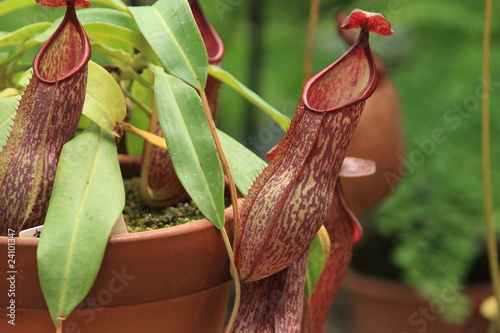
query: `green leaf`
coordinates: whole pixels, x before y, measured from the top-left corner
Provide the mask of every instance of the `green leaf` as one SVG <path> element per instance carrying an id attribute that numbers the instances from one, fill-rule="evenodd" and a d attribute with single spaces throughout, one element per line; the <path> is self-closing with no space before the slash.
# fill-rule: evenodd
<path id="1" fill-rule="evenodd" d="M 139 28 L 130 14 L 111 9 L 103 8 L 92 8 L 78 11 L 78 16 L 79 20 L 83 25 L 93 23 L 100 23 L 112 25 L 117 27 L 121 27 L 128 30 L 139 32 Z"/>
<path id="2" fill-rule="evenodd" d="M 209 74 L 214 77 L 226 84 L 238 92 L 251 103 L 265 112 L 275 120 L 284 131 L 288 131 L 287 130 L 290 124 L 290 119 L 270 105 L 258 95 L 243 84 L 235 78 L 229 73 L 225 71 L 221 68 L 217 66 L 210 65 L 208 69 Z"/>
<path id="3" fill-rule="evenodd" d="M 37 6 L 36 2 L 32 0 L 5 0 L 0 3 L 0 15 L 5 15 L 11 12 L 25 8 L 33 6 Z"/>
<path id="4" fill-rule="evenodd" d="M 198 90 L 202 90 L 206 84 L 208 60 L 207 52 L 200 33 L 192 15 L 188 2 L 185 0 L 159 0 L 152 6 L 128 7 L 134 17 L 142 33 L 153 49 L 161 63 L 167 72 L 187 82 Z"/>
<path id="5" fill-rule="evenodd" d="M 74 139 L 64 145 L 58 167 L 49 207 L 37 252 L 40 283 L 53 321 L 57 322 L 59 316 L 67 317 L 84 298 L 93 284 L 100 267 L 109 235 L 124 206 L 125 195 L 118 161 L 115 141 L 113 137 L 100 129 L 97 125 L 93 125 Z"/>
<path id="6" fill-rule="evenodd" d="M 224 224 L 224 186 L 223 171 L 209 127 L 205 117 L 201 99 L 193 88 L 171 75 L 166 74 L 161 67 L 152 66 L 155 76 L 155 98 L 158 116 L 161 125 L 169 148 L 169 153 L 178 177 L 188 193 L 198 206 L 203 214 L 220 230 Z"/>
<path id="7" fill-rule="evenodd" d="M 8 98 L 11 97 L 20 96 L 21 92 L 21 91 L 15 88 L 7 88 L 5 89 L 0 91 L 0 99 Z"/>
<path id="8" fill-rule="evenodd" d="M 154 61 L 156 57 L 153 51 L 140 32 L 138 27 L 134 20 L 129 14 L 112 9 L 104 8 L 93 8 L 78 11 L 78 18 L 85 30 L 91 41 L 96 41 L 102 43 L 107 47 L 127 49 L 133 47 L 149 56 Z M 35 35 L 30 39 L 39 43 L 45 42 L 57 28 L 62 20 L 62 17 L 55 21 L 44 31 Z M 25 52 L 30 47 L 36 46 L 29 43 L 25 48 Z M 125 45 L 130 47 L 121 47 Z M 130 52 L 134 51 L 131 48 Z M 24 40 L 31 40 L 27 38 Z"/>
<path id="9" fill-rule="evenodd" d="M 105 42 L 109 39 L 113 39 L 116 41 L 120 41 L 132 46 L 138 50 L 148 55 L 153 61 L 156 59 L 153 51 L 141 34 L 127 28 L 106 23 L 85 23 L 83 26 L 88 35 L 91 40 L 95 40 L 101 42 Z"/>
<path id="10" fill-rule="evenodd" d="M 117 124 L 122 123 L 126 115 L 126 106 L 124 97 L 120 87 L 113 77 L 103 68 L 90 60 L 88 70 L 88 79 L 85 102 L 83 110 L 83 114 L 97 124 L 103 129 L 118 138 L 119 134 L 115 131 Z"/>
<path id="11" fill-rule="evenodd" d="M 0 153 L 2 152 L 3 148 L 6 144 L 11 131 L 13 125 L 16 112 L 16 107 L 19 101 L 19 96 L 9 97 L 0 99 Z"/>
<path id="12" fill-rule="evenodd" d="M 97 41 L 109 47 L 113 47 L 114 44 L 117 44 L 116 48 L 122 44 L 130 46 L 148 55 L 154 61 L 156 57 L 153 51 L 140 32 L 136 23 L 130 14 L 107 8 L 93 8 L 78 11 L 78 18 L 89 37 L 91 41 Z M 53 32 L 58 26 L 62 18 L 54 22 L 47 32 Z M 38 36 L 38 39 L 48 39 L 51 35 L 45 32 L 42 36 Z"/>
<path id="13" fill-rule="evenodd" d="M 32 37 L 47 30 L 52 24 L 48 22 L 40 22 L 42 23 L 37 23 L 26 26 L 19 29 L 10 33 L 4 34 L 0 39 L 0 47 L 2 47 L 21 44 Z"/>
<path id="14" fill-rule="evenodd" d="M 318 282 L 324 267 L 326 260 L 323 248 L 323 243 L 320 234 L 318 233 L 310 245 L 309 250 L 309 256 L 308 267 L 306 275 L 306 283 L 304 291 L 306 298 L 310 298 Z"/>
<path id="15" fill-rule="evenodd" d="M 218 129 L 218 135 L 224 150 L 225 155 L 230 167 L 233 178 L 239 191 L 246 196 L 250 188 L 257 177 L 267 165 L 267 163 L 254 153 L 236 140 Z"/>
<path id="16" fill-rule="evenodd" d="M 129 63 L 132 61 L 132 57 L 134 50 L 129 47 L 122 48 L 124 47 L 114 47 L 116 46 L 111 47 L 108 45 L 100 42 L 94 43 L 91 42 L 92 48 L 93 51 L 98 52 L 110 58 L 116 65 L 120 67 L 120 65 Z M 127 48 L 127 51 L 123 50 Z"/>
<path id="17" fill-rule="evenodd" d="M 94 4 L 98 4 L 98 3 L 124 12 L 128 11 L 127 6 L 120 0 L 92 0 L 91 3 Z"/>

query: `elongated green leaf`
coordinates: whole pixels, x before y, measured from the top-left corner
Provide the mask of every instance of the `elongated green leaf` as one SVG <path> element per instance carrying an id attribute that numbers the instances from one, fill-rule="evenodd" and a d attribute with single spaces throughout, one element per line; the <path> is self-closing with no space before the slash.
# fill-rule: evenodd
<path id="1" fill-rule="evenodd" d="M 267 163 L 243 145 L 222 131 L 218 130 L 218 135 L 224 150 L 225 155 L 230 167 L 233 178 L 238 189 L 243 195 L 246 195 L 251 186 L 257 177 L 267 165 Z"/>
<path id="2" fill-rule="evenodd" d="M 104 47 L 124 50 L 130 54 L 134 54 L 134 48 L 144 52 L 148 52 L 155 57 L 147 42 L 142 36 L 136 23 L 130 15 L 116 10 L 101 8 L 84 10 L 79 12 L 79 19 L 87 32 L 91 41 L 96 41 L 98 46 Z"/>
<path id="3" fill-rule="evenodd" d="M 132 53 L 134 48 L 144 53 L 153 61 L 157 61 L 154 52 L 141 34 L 137 25 L 130 15 L 116 10 L 103 8 L 95 9 L 87 9 L 82 11 L 78 11 L 78 18 L 85 29 L 91 41 L 96 41 L 101 43 L 108 47 L 120 48 Z M 62 20 L 61 18 L 52 23 L 48 28 L 38 33 L 30 35 L 25 35 L 24 40 L 16 40 L 17 44 L 23 44 L 23 47 L 16 52 L 18 56 L 23 54 L 30 49 L 46 41 L 55 31 Z M 5 39 L 10 40 L 9 34 L 0 38 L 0 42 Z M 18 39 L 22 39 L 21 33 L 18 34 Z"/>
<path id="4" fill-rule="evenodd" d="M 0 99 L 8 98 L 10 97 L 19 96 L 21 92 L 18 89 L 14 88 L 7 88 L 1 91 L 0 92 Z"/>
<path id="5" fill-rule="evenodd" d="M 286 131 L 290 124 L 290 119 L 270 105 L 264 100 L 254 92 L 247 87 L 235 78 L 229 73 L 225 71 L 221 68 L 217 66 L 210 65 L 208 71 L 210 75 L 216 78 L 222 82 L 226 84 L 238 92 L 251 103 L 265 112 L 275 120 L 284 131 Z"/>
<path id="6" fill-rule="evenodd" d="M 127 30 L 134 31 L 138 33 L 140 32 L 138 27 L 136 23 L 130 14 L 118 11 L 113 9 L 103 8 L 91 8 L 77 12 L 78 18 L 82 25 L 94 23 L 101 23 L 123 28 Z M 51 25 L 51 30 L 55 30 L 58 26 L 62 20 L 62 17 L 54 21 Z"/>
<path id="7" fill-rule="evenodd" d="M 14 11 L 32 6 L 36 6 L 37 5 L 35 1 L 31 0 L 5 0 L 1 2 L 0 3 L 0 15 L 5 15 L 9 13 Z"/>
<path id="8" fill-rule="evenodd" d="M 97 124 L 103 129 L 118 138 L 119 135 L 116 131 L 117 124 L 122 123 L 126 115 L 126 110 L 125 99 L 119 86 L 112 76 L 103 68 L 97 64 L 91 61 L 88 68 L 88 79 L 85 102 L 83 110 L 83 114 Z"/>
<path id="9" fill-rule="evenodd" d="M 77 137 L 66 144 L 63 148 L 57 171 L 49 207 L 37 252 L 39 274 L 41 286 L 54 323 L 59 316 L 67 317 L 84 298 L 92 286 L 100 266 L 109 235 L 124 206 L 124 192 L 114 138 L 106 132 L 101 130 L 97 125 L 93 125 Z"/>
<path id="10" fill-rule="evenodd" d="M 115 26 L 121 27 L 132 31 L 139 32 L 139 28 L 130 14 L 118 11 L 113 9 L 101 8 L 90 8 L 78 12 L 78 17 L 82 25 L 90 23 L 104 23 Z"/>
<path id="11" fill-rule="evenodd" d="M 123 27 L 111 25 L 106 23 L 87 23 L 83 25 L 88 35 L 91 40 L 104 41 L 110 39 L 114 39 L 128 44 L 134 47 L 140 51 L 148 55 L 152 60 L 156 59 L 153 51 L 148 44 L 141 34 Z"/>
<path id="12" fill-rule="evenodd" d="M 0 99 L 0 152 L 2 152 L 3 148 L 7 143 L 7 140 L 11 130 L 14 123 L 14 118 L 16 113 L 16 109 L 15 107 L 18 103 L 20 97 L 9 97 Z"/>
<path id="13" fill-rule="evenodd" d="M 8 58 L 17 60 L 20 57 L 27 51 L 47 41 L 56 29 L 52 26 L 41 32 L 29 37 L 25 40 L 16 44 L 23 45 L 15 53 L 10 55 Z"/>
<path id="14" fill-rule="evenodd" d="M 0 47 L 2 47 L 21 44 L 31 37 L 44 31 L 48 29 L 52 24 L 47 22 L 40 22 L 42 23 L 37 23 L 26 26 L 19 29 L 10 33 L 3 35 L 0 39 Z"/>
<path id="15" fill-rule="evenodd" d="M 153 60 L 155 60 L 155 55 L 148 43 L 141 34 L 137 25 L 133 18 L 127 13 L 122 12 L 112 9 L 100 8 L 78 11 L 78 16 L 79 20 L 85 29 L 91 41 L 97 41 L 102 43 L 108 47 L 113 47 L 113 45 L 119 43 L 131 46 L 148 55 Z M 55 31 L 60 23 L 61 19 L 57 19 L 47 31 L 42 34 L 35 36 L 37 40 L 45 41 L 49 37 L 51 32 Z M 127 49 L 125 46 L 121 48 Z"/>
<path id="16" fill-rule="evenodd" d="M 218 229 L 222 228 L 224 224 L 224 187 L 223 172 L 204 113 L 202 103 L 197 93 L 193 88 L 171 75 L 165 73 L 161 67 L 153 66 L 155 77 L 155 98 L 159 121 L 162 127 L 169 148 L 170 156 L 179 179 L 191 197 L 195 201 L 202 212 Z"/>
<path id="17" fill-rule="evenodd" d="M 131 51 L 125 51 L 124 48 L 115 47 L 111 47 L 103 44 L 99 42 L 97 43 L 93 42 L 95 43 L 91 43 L 93 51 L 101 53 L 107 56 L 119 66 L 124 63 L 126 64 L 131 62 L 132 60 L 133 49 L 127 48 Z"/>
<path id="18" fill-rule="evenodd" d="M 98 3 L 124 12 L 128 11 L 127 6 L 120 0 L 92 0 L 90 1 L 94 4 L 98 4 Z"/>
<path id="19" fill-rule="evenodd" d="M 112 9 L 102 8 L 78 11 L 78 16 L 91 40 L 98 42 L 103 45 L 98 49 L 104 53 L 110 53 L 122 60 L 126 60 L 122 54 L 115 50 L 126 50 L 131 56 L 134 52 L 134 48 L 146 54 L 153 62 L 157 62 L 155 54 L 147 42 L 141 34 L 137 25 L 133 19 L 129 14 Z M 15 45 L 23 45 L 16 52 L 4 60 L 6 66 L 10 63 L 14 63 L 26 52 L 44 42 L 53 34 L 63 19 L 61 17 L 52 23 L 42 23 L 34 24 L 11 33 L 5 34 L 0 39 L 0 46 Z M 115 48 L 114 53 L 109 48 Z"/>
<path id="20" fill-rule="evenodd" d="M 206 83 L 207 76 L 208 56 L 201 36 L 193 17 L 187 0 L 159 0 L 153 6 L 133 7 L 128 8 L 133 15 L 142 33 L 153 49 L 167 72 L 187 82 L 191 85 L 199 90 L 203 89 Z"/>

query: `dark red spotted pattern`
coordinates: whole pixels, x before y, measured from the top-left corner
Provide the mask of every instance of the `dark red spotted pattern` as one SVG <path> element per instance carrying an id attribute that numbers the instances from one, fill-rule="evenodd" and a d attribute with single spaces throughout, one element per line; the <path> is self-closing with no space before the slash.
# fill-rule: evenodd
<path id="1" fill-rule="evenodd" d="M 5 234 L 9 228 L 17 231 L 43 223 L 51 192 L 60 152 L 64 144 L 74 136 L 84 103 L 87 79 L 87 63 L 90 57 L 90 43 L 76 17 L 74 6 L 69 6 L 64 20 L 54 34 L 38 53 L 34 62 L 34 74 L 20 102 L 11 132 L 6 145 L 0 154 L 0 233 Z"/>
<path id="2" fill-rule="evenodd" d="M 242 300 L 263 305 L 272 304 L 278 295 L 282 306 L 272 306 L 263 312 L 251 304 L 243 304 L 232 332 L 264 332 L 268 333 L 287 332 L 299 332 L 303 329 L 315 329 L 312 325 L 313 320 L 321 321 L 328 310 L 331 298 L 334 297 L 351 256 L 351 250 L 357 224 L 349 213 L 336 186 L 339 173 L 346 151 L 363 109 L 365 101 L 375 90 L 377 79 L 374 61 L 369 48 L 368 31 L 388 32 L 382 26 L 386 21 L 371 13 L 354 12 L 353 26 L 362 28 L 358 40 L 341 58 L 309 80 L 306 84 L 294 118 L 286 135 L 269 155 L 270 163 L 253 184 L 246 199 L 236 231 L 236 247 L 235 262 L 241 278 L 250 287 L 243 289 Z M 320 278 L 319 289 L 326 295 L 314 296 L 302 306 L 303 301 L 297 302 L 297 297 L 303 298 L 304 278 L 307 268 L 302 264 L 303 256 L 322 224 L 326 225 L 331 238 L 332 256 L 327 262 L 325 273 L 331 276 Z M 304 326 L 300 325 L 304 311 L 309 312 L 321 307 L 318 317 L 304 316 Z M 282 311 L 283 305 L 289 303 L 293 306 L 285 316 Z M 299 267 L 301 271 L 292 276 L 287 276 L 288 271 Z M 290 293 L 282 298 L 281 293 L 286 290 Z M 262 315 L 256 318 L 252 311 L 256 311 Z M 326 286 L 325 281 L 334 285 Z"/>
<path id="3" fill-rule="evenodd" d="M 308 81 L 305 86 L 302 98 L 288 132 L 279 144 L 272 152 L 272 161 L 255 182 L 248 195 L 241 216 L 241 220 L 237 230 L 237 238 L 236 263 L 243 281 L 254 281 L 273 274 L 285 268 L 293 262 L 310 243 L 323 223 L 333 202 L 334 189 L 346 150 L 355 129 L 363 108 L 365 99 L 372 94 L 376 86 L 376 73 L 368 42 L 368 32 L 361 34 L 359 40 L 344 56 Z"/>

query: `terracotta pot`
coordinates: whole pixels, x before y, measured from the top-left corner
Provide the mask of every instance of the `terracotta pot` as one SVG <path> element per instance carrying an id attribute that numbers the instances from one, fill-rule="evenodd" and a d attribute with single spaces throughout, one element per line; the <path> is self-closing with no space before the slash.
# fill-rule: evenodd
<path id="1" fill-rule="evenodd" d="M 455 281 L 444 281 L 441 296 L 430 301 L 420 298 L 413 289 L 396 281 L 382 279 L 350 270 L 345 277 L 344 288 L 346 293 L 347 307 L 347 313 L 349 313 L 350 333 L 454 333 L 465 332 L 465 326 L 446 323 L 441 320 L 439 315 L 445 307 L 450 305 L 458 297 L 446 287 Z M 463 291 L 472 301 L 475 305 L 479 304 L 492 293 L 490 285 L 485 283 L 469 286 Z"/>
<path id="2" fill-rule="evenodd" d="M 87 297 L 64 322 L 64 333 L 78 332 L 82 333 L 117 332 L 176 332 L 222 332 L 231 281 L 227 256 L 220 232 L 207 219 L 175 227 L 159 230 L 111 236 L 105 254 L 97 279 Z M 37 238 L 15 238 L 15 297 L 6 297 L 9 289 L 7 259 L 8 237 L 0 237 L 1 262 L 0 267 L 0 332 L 55 332 L 39 285 L 36 258 Z M 15 326 L 9 325 L 8 306 L 11 299 L 15 300 Z M 232 210 L 228 209 L 226 213 L 227 228 L 231 235 Z"/>

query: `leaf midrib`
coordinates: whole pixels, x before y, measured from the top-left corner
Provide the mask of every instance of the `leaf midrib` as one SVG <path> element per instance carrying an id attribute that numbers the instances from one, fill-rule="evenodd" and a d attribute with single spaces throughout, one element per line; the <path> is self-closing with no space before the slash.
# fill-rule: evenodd
<path id="1" fill-rule="evenodd" d="M 203 89 L 203 88 L 199 79 L 186 54 L 183 50 L 176 37 L 177 36 L 172 33 L 172 30 L 170 26 L 164 18 L 161 13 L 157 8 L 153 6 L 152 8 L 154 9 L 156 13 L 160 18 L 167 28 L 166 34 L 167 33 L 171 36 L 178 50 L 179 50 L 189 69 L 196 81 L 198 85 L 197 89 Z"/>
<path id="2" fill-rule="evenodd" d="M 71 258 L 74 252 L 76 236 L 79 229 L 79 225 L 81 224 L 81 217 L 83 214 L 83 207 L 86 207 L 86 203 L 88 200 L 88 194 L 92 183 L 91 180 L 94 179 L 94 175 L 96 171 L 96 167 L 99 153 L 102 148 L 101 141 L 102 143 L 102 132 L 103 131 L 99 130 L 98 144 L 97 146 L 96 153 L 94 154 L 92 166 L 91 171 L 88 178 L 90 180 L 86 183 L 82 198 L 82 203 L 80 206 L 77 216 L 78 217 L 74 227 L 68 252 L 67 259 Z M 67 260 L 68 263 L 64 272 L 64 278 L 61 289 L 61 295 L 59 304 L 58 309 L 58 313 L 63 316 L 63 307 L 66 299 L 69 282 L 68 278 L 69 274 L 71 265 L 71 261 Z"/>
<path id="3" fill-rule="evenodd" d="M 173 90 L 171 84 L 168 82 L 169 78 L 163 75 L 165 80 L 167 81 L 167 84 L 170 94 L 174 97 L 173 100 L 175 104 L 175 108 L 177 112 L 182 120 L 182 125 L 189 137 L 189 147 L 194 156 L 198 156 L 198 154 L 193 142 L 191 134 L 186 125 L 185 119 L 180 111 L 180 108 Z M 197 157 L 197 168 L 203 176 L 203 184 L 206 190 L 206 192 L 210 194 L 210 199 L 211 203 L 215 210 L 218 222 L 217 225 L 222 225 L 222 221 L 220 219 L 220 213 L 218 209 L 217 210 L 217 205 L 215 199 L 210 190 L 208 183 L 207 177 L 204 171 L 199 162 L 199 158 Z M 173 79 L 177 80 L 176 78 Z M 191 89 L 193 88 L 188 88 Z"/>

